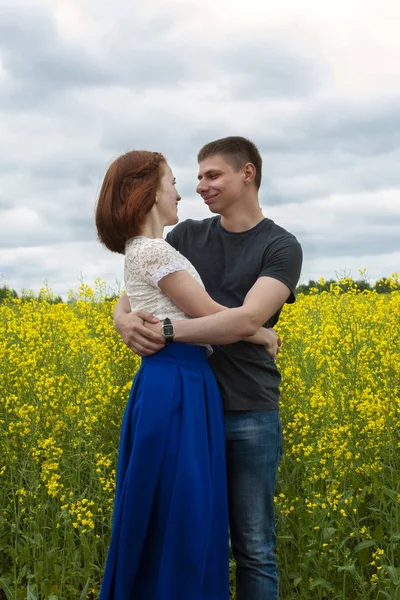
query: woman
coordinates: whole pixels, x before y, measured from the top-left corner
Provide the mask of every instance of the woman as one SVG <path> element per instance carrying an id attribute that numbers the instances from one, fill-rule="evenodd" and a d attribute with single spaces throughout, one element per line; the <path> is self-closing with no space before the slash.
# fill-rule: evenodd
<path id="1" fill-rule="evenodd" d="M 173 320 L 203 316 L 228 309 L 210 299 L 193 265 L 163 239 L 164 226 L 178 223 L 177 206 L 181 198 L 176 190 L 172 171 L 161 154 L 143 151 L 131 151 L 115 160 L 107 171 L 99 196 L 96 213 L 96 223 L 100 241 L 110 250 L 125 254 L 125 285 L 132 309 L 145 309 L 164 322 L 162 341 L 166 346 L 154 356 L 144 358 L 134 381 L 122 424 L 112 534 L 100 600 L 227 600 L 229 596 L 228 528 L 222 404 L 217 384 L 206 359 L 212 348 L 173 342 Z M 263 329 L 247 341 L 266 345 L 269 340 L 269 332 Z"/>

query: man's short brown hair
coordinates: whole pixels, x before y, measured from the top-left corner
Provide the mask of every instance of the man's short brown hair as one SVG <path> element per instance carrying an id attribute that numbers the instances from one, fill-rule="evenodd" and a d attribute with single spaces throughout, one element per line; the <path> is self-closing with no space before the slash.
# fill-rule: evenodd
<path id="1" fill-rule="evenodd" d="M 258 190 L 260 188 L 262 176 L 262 159 L 259 151 L 256 145 L 248 139 L 238 136 L 230 136 L 209 143 L 202 147 L 198 154 L 198 163 L 211 156 L 220 155 L 228 162 L 235 171 L 237 171 L 249 162 L 253 164 L 256 170 L 254 182 Z"/>

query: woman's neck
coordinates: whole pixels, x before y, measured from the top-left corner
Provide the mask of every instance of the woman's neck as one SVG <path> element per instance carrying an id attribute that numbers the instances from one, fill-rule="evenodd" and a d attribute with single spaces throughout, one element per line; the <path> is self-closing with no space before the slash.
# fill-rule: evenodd
<path id="1" fill-rule="evenodd" d="M 150 238 L 163 238 L 164 226 L 160 223 L 158 219 L 148 218 L 143 225 L 140 232 L 140 235 Z"/>

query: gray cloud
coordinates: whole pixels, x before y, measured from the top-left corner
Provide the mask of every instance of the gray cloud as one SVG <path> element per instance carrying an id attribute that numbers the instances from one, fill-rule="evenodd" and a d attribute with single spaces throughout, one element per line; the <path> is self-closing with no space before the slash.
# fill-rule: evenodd
<path id="1" fill-rule="evenodd" d="M 302 132 L 305 137 L 314 149 L 320 151 L 333 150 L 351 154 L 356 154 L 361 157 L 392 152 L 400 148 L 400 102 L 398 97 L 390 97 L 388 98 L 377 98 L 373 101 L 348 101 L 325 102 L 313 107 L 312 114 L 310 109 L 301 112 L 297 119 L 297 130 Z"/>
<path id="2" fill-rule="evenodd" d="M 386 232 L 394 228 L 398 228 L 398 233 L 394 232 L 397 237 L 397 245 L 400 249 L 400 213 L 391 212 L 386 209 L 383 214 L 379 212 L 380 208 L 379 203 L 377 203 L 376 210 L 375 214 L 362 214 L 358 215 L 358 221 L 359 225 L 372 225 L 377 227 L 381 226 L 390 229 L 386 229 Z M 399 205 L 400 203 L 400 191 L 399 193 Z"/>
<path id="3" fill-rule="evenodd" d="M 283 206 L 282 215 L 300 205 L 302 209 L 286 226 L 300 238 L 308 260 L 350 256 L 362 257 L 367 251 L 379 256 L 398 251 L 399 215 L 377 205 L 375 209 L 346 216 L 338 204 L 338 218 L 328 222 L 324 205 L 313 214 L 310 201 L 332 198 L 332 213 L 339 194 L 349 199 L 358 193 L 400 188 L 400 103 L 397 96 L 386 95 L 358 98 L 337 98 L 327 85 L 331 82 L 331 72 L 324 60 L 284 34 L 264 36 L 250 31 L 211 40 L 186 33 L 185 24 L 191 10 L 187 4 L 151 11 L 144 5 L 135 9 L 121 1 L 108 23 L 109 5 L 94 3 L 91 10 L 104 28 L 97 38 L 73 40 L 56 20 L 51 6 L 26 1 L 0 8 L 0 124 L 4 149 L 0 156 L 0 270 L 18 277 L 18 281 L 62 276 L 46 258 L 46 253 L 55 255 L 61 264 L 65 252 L 67 278 L 83 267 L 94 273 L 106 255 L 95 238 L 94 203 L 105 169 L 115 156 L 133 147 L 164 151 L 178 178 L 178 188 L 184 199 L 180 209 L 181 217 L 203 218 L 209 214 L 195 193 L 197 173 L 196 153 L 203 144 L 226 135 L 243 135 L 256 141 L 264 158 L 263 184 L 260 196 L 266 214 Z M 45 250 L 25 265 L 27 253 L 39 247 Z M 17 256 L 10 269 L 1 256 Z M 91 263 L 86 260 L 86 243 L 92 243 Z M 27 210 L 12 218 L 12 209 Z M 103 272 L 113 273 L 109 263 Z M 303 208 L 308 219 L 300 220 Z"/>
<path id="4" fill-rule="evenodd" d="M 299 112 L 279 122 L 279 131 L 274 133 L 272 141 L 268 133 L 261 132 L 259 145 L 264 157 L 265 185 L 263 191 L 263 200 L 271 205 L 296 201 L 303 202 L 337 193 L 368 191 L 400 186 L 400 171 L 398 167 L 400 159 L 400 103 L 397 98 L 384 98 L 371 101 L 350 102 L 336 101 L 324 102 L 312 101 L 302 106 Z"/>
<path id="5" fill-rule="evenodd" d="M 62 39 L 51 11 L 47 7 L 35 4 L 34 6 L 26 6 L 11 5 L 0 7 L 0 47 L 3 65 L 7 78 L 0 97 L 3 107 L 15 110 L 42 105 L 54 95 L 59 95 L 72 88 L 94 86 L 110 83 L 111 73 L 103 68 L 100 60 L 96 59 L 84 48 Z"/>
<path id="6" fill-rule="evenodd" d="M 119 23 L 118 35 L 107 35 L 100 46 L 83 46 L 64 37 L 49 7 L 37 5 L 10 5 L 0 8 L 0 47 L 4 67 L 7 77 L 0 96 L 3 106 L 11 110 L 38 109 L 47 105 L 61 94 L 68 94 L 77 89 L 100 88 L 106 86 L 125 86 L 141 92 L 147 89 L 173 89 L 175 85 L 184 90 L 189 84 L 218 85 L 220 98 L 242 100 L 256 96 L 275 98 L 308 96 L 320 85 L 322 72 L 319 62 L 305 55 L 299 47 L 289 46 L 288 41 L 266 37 L 238 38 L 233 48 L 228 42 L 219 42 L 218 47 L 173 34 L 177 13 L 166 13 L 163 18 L 146 20 L 139 13 L 135 19 Z"/>
<path id="7" fill-rule="evenodd" d="M 232 73 L 233 80 L 231 85 L 232 95 L 235 99 L 253 99 L 255 95 L 259 97 L 280 98 L 296 98 L 309 96 L 319 88 L 328 75 L 326 65 L 322 65 L 316 58 L 307 57 L 301 49 L 289 44 L 283 45 L 281 40 L 266 37 L 241 41 L 233 47 L 227 47 L 220 60 L 226 71 Z"/>
<path id="8" fill-rule="evenodd" d="M 368 249 L 368 253 L 377 256 L 394 253 L 399 250 L 400 228 L 398 225 L 396 228 L 378 227 L 374 230 L 365 231 L 349 230 L 345 233 L 340 231 L 332 232 L 331 236 L 321 235 L 314 231 L 301 236 L 301 241 L 305 256 L 310 259 L 323 256 L 336 257 L 350 256 L 361 257 L 366 254 L 366 249 Z"/>

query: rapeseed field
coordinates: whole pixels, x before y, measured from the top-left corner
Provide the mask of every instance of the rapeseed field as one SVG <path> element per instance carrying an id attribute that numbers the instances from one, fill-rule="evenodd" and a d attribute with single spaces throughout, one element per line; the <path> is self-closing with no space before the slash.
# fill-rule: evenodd
<path id="1" fill-rule="evenodd" d="M 323 600 L 400 600 L 400 291 L 380 295 L 372 291 L 360 292 L 350 278 L 343 293 L 343 282 L 331 285 L 329 291 L 300 295 L 296 303 L 284 309 L 277 329 L 284 343 L 278 360 L 282 375 L 281 413 L 285 442 L 276 497 L 278 544 L 282 599 Z M 112 325 L 113 302 L 105 297 L 105 283 L 97 281 L 94 290 L 83 284 L 69 303 L 53 304 L 50 290 L 42 290 L 38 297 L 28 300 L 12 299 L 0 305 L 0 591 L 7 600 L 70 600 L 97 599 L 110 535 L 119 431 L 129 390 L 140 360 L 125 347 Z M 398 288 L 397 274 L 385 282 Z"/>

